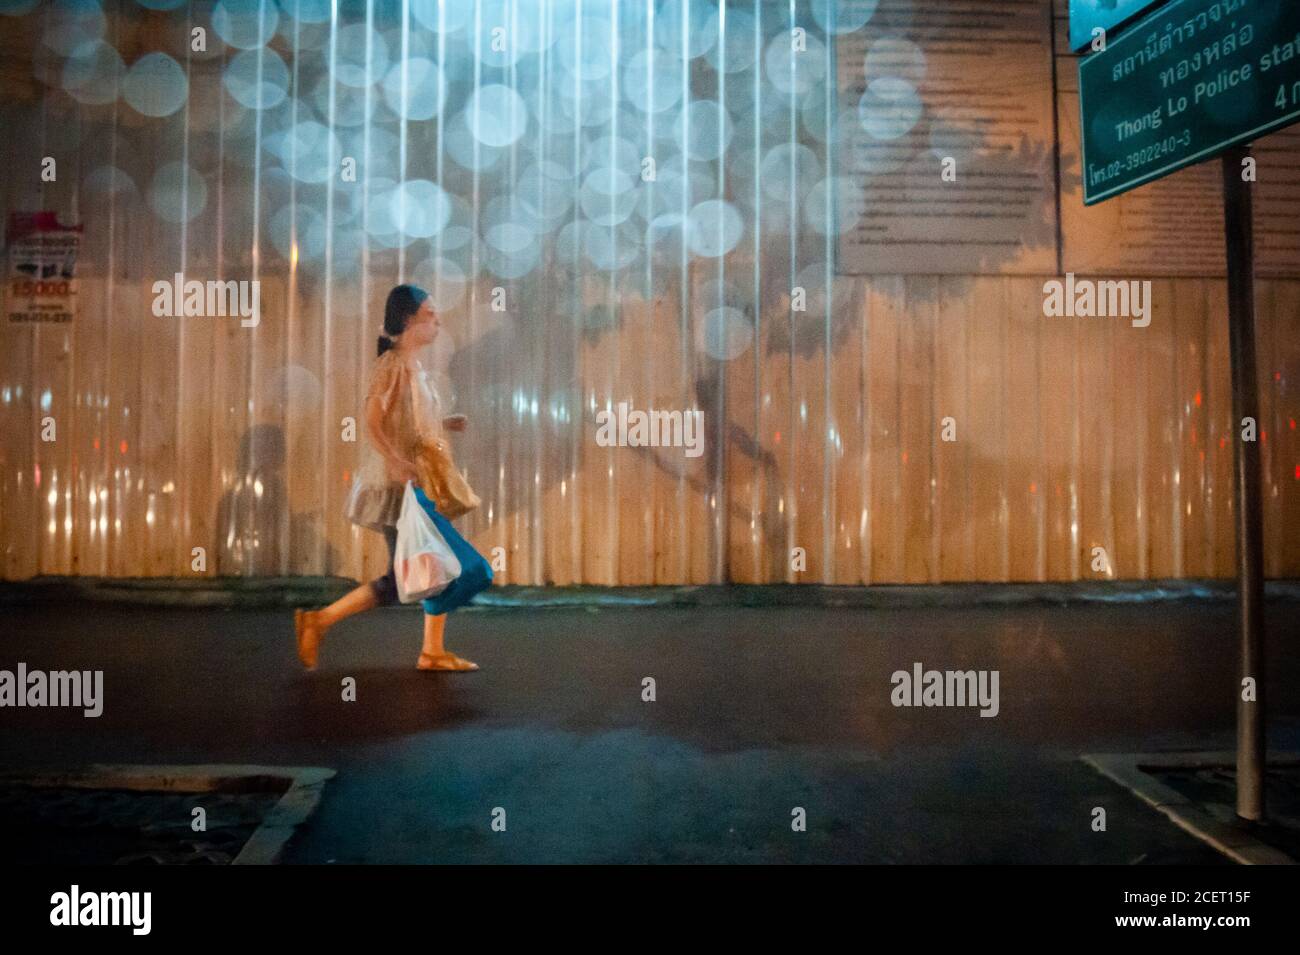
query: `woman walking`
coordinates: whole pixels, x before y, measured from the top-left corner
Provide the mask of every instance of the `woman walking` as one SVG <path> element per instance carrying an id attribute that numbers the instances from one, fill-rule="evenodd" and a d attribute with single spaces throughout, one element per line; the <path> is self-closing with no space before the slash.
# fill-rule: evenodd
<path id="1" fill-rule="evenodd" d="M 442 417 L 439 401 L 418 358 L 418 351 L 436 338 L 439 329 L 438 316 L 425 290 L 411 285 L 398 285 L 388 294 L 383 333 L 378 342 L 378 360 L 371 375 L 364 411 L 368 440 L 361 468 L 347 498 L 346 514 L 352 522 L 384 534 L 390 559 L 385 575 L 360 586 L 322 610 L 294 612 L 298 654 L 305 668 L 315 669 L 321 640 L 332 625 L 350 616 L 398 600 L 394 563 L 398 521 L 406 483 L 413 481 L 418 499 L 463 566 L 461 575 L 438 596 L 424 600 L 424 635 L 418 670 L 465 672 L 478 669 L 477 665 L 446 650 L 444 640 L 445 616 L 490 584 L 493 575 L 487 561 L 453 529 L 450 520 L 480 503 L 451 464 L 444 432 L 466 430 L 467 420 L 462 414 Z"/>

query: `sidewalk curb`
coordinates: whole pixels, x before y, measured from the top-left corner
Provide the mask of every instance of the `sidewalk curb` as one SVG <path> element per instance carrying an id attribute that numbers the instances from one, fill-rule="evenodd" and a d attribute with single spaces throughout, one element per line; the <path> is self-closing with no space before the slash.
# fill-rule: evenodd
<path id="1" fill-rule="evenodd" d="M 1229 767 L 1235 765 L 1235 755 L 1229 752 L 1204 753 L 1114 754 L 1085 754 L 1079 758 L 1101 774 L 1131 792 L 1148 805 L 1165 815 L 1178 826 L 1239 864 L 1293 865 L 1296 861 L 1281 851 L 1264 843 L 1242 830 L 1212 817 L 1196 803 L 1148 773 L 1143 768 L 1182 769 Z M 1300 754 L 1269 754 L 1268 765 L 1300 766 Z"/>
<path id="2" fill-rule="evenodd" d="M 811 584 L 727 584 L 629 587 L 497 585 L 480 594 L 468 609 L 515 609 L 669 607 L 807 607 L 885 610 L 929 608 L 1003 607 L 1032 605 L 1057 606 L 1197 601 L 1220 603 L 1235 600 L 1235 584 L 1229 580 L 1191 580 L 850 586 Z M 0 605 L 64 604 L 78 601 L 149 607 L 268 609 L 325 605 L 355 587 L 357 582 L 340 577 L 214 578 L 113 578 L 46 576 L 23 581 L 0 581 Z M 1279 580 L 1265 584 L 1269 601 L 1300 602 L 1300 580 Z"/>
<path id="3" fill-rule="evenodd" d="M 270 865 L 278 862 L 289 839 L 317 808 L 326 782 L 336 775 L 330 768 L 231 764 L 172 765 L 94 765 L 85 769 L 2 774 L 0 781 L 40 788 L 118 789 L 131 791 L 201 793 L 221 790 L 233 782 L 244 788 L 255 783 L 280 783 L 287 786 L 274 807 L 269 811 L 232 861 L 231 865 Z"/>

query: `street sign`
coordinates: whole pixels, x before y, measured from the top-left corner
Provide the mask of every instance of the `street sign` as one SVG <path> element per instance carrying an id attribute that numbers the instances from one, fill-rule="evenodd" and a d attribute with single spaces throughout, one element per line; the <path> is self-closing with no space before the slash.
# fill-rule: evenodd
<path id="1" fill-rule="evenodd" d="M 1300 121 L 1300 3 L 1295 0 L 1176 0 L 1151 14 L 1079 64 L 1084 203 L 1092 205 L 1284 127 Z"/>
<path id="2" fill-rule="evenodd" d="M 1070 44 L 1072 51 L 1078 52 L 1088 47 L 1093 42 L 1093 31 L 1099 28 L 1105 30 L 1108 36 L 1118 26 L 1135 18 L 1152 7 L 1168 0 L 1069 0 L 1070 28 Z"/>

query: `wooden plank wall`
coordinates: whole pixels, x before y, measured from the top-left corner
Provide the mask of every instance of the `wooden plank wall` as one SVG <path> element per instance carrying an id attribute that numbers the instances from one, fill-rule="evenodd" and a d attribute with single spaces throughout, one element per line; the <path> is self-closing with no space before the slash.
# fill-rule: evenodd
<path id="1" fill-rule="evenodd" d="M 1227 577 L 1233 569 L 1232 454 L 1223 281 L 1157 280 L 1153 322 L 1143 330 L 1112 319 L 1044 319 L 1040 278 L 910 277 L 854 280 L 841 307 L 851 318 L 831 351 L 767 332 L 738 359 L 719 363 L 698 350 L 694 320 L 683 325 L 674 292 L 649 302 L 625 301 L 614 328 L 597 333 L 568 314 L 449 314 L 450 372 L 458 408 L 472 417 L 459 454 L 486 503 L 463 523 L 478 547 L 504 547 L 510 582 L 623 584 L 780 581 L 866 583 Z M 251 331 L 232 319 L 159 319 L 141 282 L 83 281 L 81 313 L 73 327 L 5 327 L 0 396 L 6 439 L 0 452 L 0 530 L 5 580 L 39 575 L 186 576 L 193 546 L 208 548 L 210 572 L 369 575 L 382 561 L 379 537 L 347 526 L 339 513 L 359 447 L 342 440 L 342 416 L 359 416 L 375 321 L 343 314 L 325 323 L 318 289 L 293 288 L 292 276 L 263 278 L 263 324 Z M 1300 570 L 1300 442 L 1293 384 L 1300 374 L 1300 282 L 1263 281 L 1258 294 L 1267 573 L 1294 578 Z M 706 454 L 691 460 L 679 450 L 597 447 L 593 410 L 622 400 L 640 408 L 705 408 Z M 375 275 L 367 313 L 375 316 L 390 277 Z M 232 530 L 257 556 L 243 557 L 221 541 Z M 57 441 L 39 440 L 44 416 L 57 421 Z M 1093 571 L 1094 547 L 1105 548 L 1109 571 Z M 791 569 L 795 546 L 806 552 L 806 571 Z M 957 440 L 942 441 L 942 421 L 951 417 Z M 775 310 L 763 320 L 775 327 L 788 319 Z"/>
<path id="2" fill-rule="evenodd" d="M 1155 319 L 1143 330 L 1119 320 L 1043 318 L 1043 276 L 874 276 L 835 279 L 829 304 L 792 314 L 789 278 L 826 251 L 754 240 L 749 221 L 739 250 L 714 264 L 698 260 L 615 278 L 551 258 L 506 289 L 506 309 L 491 309 L 492 284 L 473 285 L 445 316 L 443 394 L 472 421 L 457 450 L 485 504 L 461 523 L 480 550 L 504 553 L 503 582 L 556 585 L 745 582 L 903 583 L 1226 577 L 1233 571 L 1232 448 L 1223 281 L 1166 278 L 1154 281 Z M 29 17 L 0 39 L 5 210 L 67 210 L 86 222 L 79 315 L 71 327 L 0 325 L 0 578 L 17 581 L 41 574 L 192 576 L 193 548 L 205 548 L 208 574 L 375 574 L 383 563 L 381 539 L 345 523 L 340 511 L 360 447 L 343 439 L 343 418 L 359 418 L 384 292 L 405 273 L 394 252 L 364 249 L 359 268 L 300 270 L 270 249 L 268 220 L 296 189 L 284 171 L 265 165 L 255 180 L 247 117 L 227 121 L 217 58 L 193 64 L 189 115 L 148 121 L 121 104 L 86 108 L 32 78 L 37 21 Z M 1300 282 L 1268 279 L 1258 289 L 1267 574 L 1300 577 L 1300 321 Z M 151 282 L 183 270 L 198 278 L 245 277 L 255 265 L 262 284 L 262 325 L 250 331 L 233 319 L 161 319 L 150 314 Z M 95 167 L 184 155 L 207 180 L 206 209 L 188 230 L 162 221 L 147 208 L 147 178 L 117 193 L 83 187 Z M 680 449 L 599 448 L 594 413 L 622 400 L 636 407 L 705 411 L 706 454 L 688 459 Z M 730 362 L 711 359 L 700 346 L 709 284 L 720 272 L 758 301 L 755 342 Z M 176 25 L 155 14 L 114 18 L 113 37 L 128 61 Z M 60 157 L 59 182 L 37 182 L 40 156 Z M 57 441 L 40 441 L 42 417 L 56 419 Z M 952 418 L 957 440 L 942 441 L 943 419 Z M 184 50 L 184 33 L 167 34 L 171 50 Z M 1094 548 L 1105 549 L 1105 570 L 1094 572 Z M 256 226 L 263 252 L 250 258 Z"/>

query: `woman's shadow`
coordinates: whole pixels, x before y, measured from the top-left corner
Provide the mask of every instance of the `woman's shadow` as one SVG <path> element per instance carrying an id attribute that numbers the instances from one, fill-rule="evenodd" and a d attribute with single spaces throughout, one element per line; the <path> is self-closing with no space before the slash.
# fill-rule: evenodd
<path id="1" fill-rule="evenodd" d="M 321 515 L 310 512 L 293 513 L 284 475 L 287 454 L 284 430 L 276 424 L 257 424 L 245 431 L 240 440 L 235 479 L 219 500 L 216 519 L 215 573 L 219 576 L 334 576 L 340 565 L 338 552 L 321 533 Z"/>
<path id="2" fill-rule="evenodd" d="M 472 689 L 462 674 L 434 674 L 417 671 L 408 661 L 399 666 L 336 667 L 312 673 L 296 673 L 291 687 L 279 695 L 283 710 L 278 721 L 277 736 L 286 741 L 324 740 L 334 743 L 374 741 L 454 728 L 477 721 L 482 712 L 470 704 Z"/>

